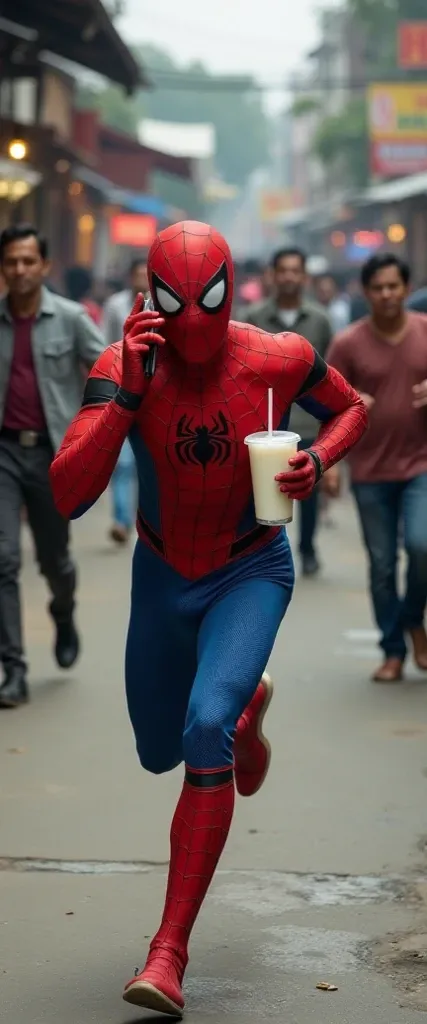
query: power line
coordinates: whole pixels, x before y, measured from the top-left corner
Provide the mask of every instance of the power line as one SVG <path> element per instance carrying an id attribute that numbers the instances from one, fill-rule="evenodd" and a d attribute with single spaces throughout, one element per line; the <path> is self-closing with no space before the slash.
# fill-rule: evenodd
<path id="1" fill-rule="evenodd" d="M 402 81 L 402 77 L 395 74 L 385 74 L 380 77 L 362 77 L 345 81 L 338 78 L 328 78 L 321 82 L 306 82 L 290 77 L 279 82 L 264 83 L 256 81 L 249 76 L 206 76 L 194 74 L 190 72 L 170 71 L 160 71 L 144 64 L 145 70 L 152 80 L 152 84 L 155 89 L 168 89 L 188 91 L 225 92 L 238 92 L 242 93 L 259 92 L 283 92 L 316 97 L 320 94 L 327 94 L 332 90 L 340 90 L 344 92 L 361 92 L 371 85 L 383 82 L 389 83 Z"/>

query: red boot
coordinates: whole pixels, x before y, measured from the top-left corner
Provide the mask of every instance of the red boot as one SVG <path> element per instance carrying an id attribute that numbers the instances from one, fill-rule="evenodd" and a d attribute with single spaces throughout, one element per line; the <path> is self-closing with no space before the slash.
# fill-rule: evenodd
<path id="1" fill-rule="evenodd" d="M 238 721 L 234 744 L 235 774 L 236 787 L 239 794 L 246 797 L 254 795 L 261 787 L 266 777 L 270 765 L 271 755 L 270 743 L 262 733 L 262 724 L 273 695 L 273 683 L 265 672 L 251 701 Z"/>
<path id="2" fill-rule="evenodd" d="M 188 957 L 180 957 L 179 951 L 164 943 L 159 945 L 153 940 L 144 970 L 138 974 L 126 985 L 123 995 L 124 1000 L 128 1002 L 146 1009 L 154 1010 L 162 1014 L 181 1018 L 183 1014 L 184 1002 L 181 986 Z"/>
<path id="3" fill-rule="evenodd" d="M 174 1016 L 183 1017 L 184 1001 L 181 986 L 188 959 L 187 947 L 191 931 L 211 881 L 228 836 L 234 808 L 234 784 L 232 767 L 215 771 L 194 771 L 187 768 L 183 790 L 176 809 L 171 829 L 171 856 L 165 906 L 161 926 L 151 943 L 149 955 L 144 969 L 126 985 L 123 997 L 129 1003 Z"/>

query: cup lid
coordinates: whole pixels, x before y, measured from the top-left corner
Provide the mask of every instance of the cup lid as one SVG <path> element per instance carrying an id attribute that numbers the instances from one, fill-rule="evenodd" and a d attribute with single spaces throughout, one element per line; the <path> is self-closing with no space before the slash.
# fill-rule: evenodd
<path id="1" fill-rule="evenodd" d="M 265 445 L 267 443 L 279 446 L 288 443 L 288 444 L 300 442 L 301 438 L 297 433 L 290 431 L 282 430 L 275 430 L 271 435 L 266 431 L 249 434 L 244 440 L 244 443 L 248 445 L 254 444 Z"/>

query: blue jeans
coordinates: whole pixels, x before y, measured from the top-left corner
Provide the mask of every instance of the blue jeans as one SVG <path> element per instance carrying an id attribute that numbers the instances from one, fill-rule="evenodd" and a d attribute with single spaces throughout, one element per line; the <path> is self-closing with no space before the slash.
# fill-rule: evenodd
<path id="1" fill-rule="evenodd" d="M 128 529 L 134 524 L 136 513 L 136 499 L 135 495 L 136 483 L 136 475 L 134 457 L 129 441 L 125 440 L 115 469 L 111 479 L 111 483 L 113 506 L 113 518 L 115 523 Z"/>
<path id="2" fill-rule="evenodd" d="M 427 598 L 427 472 L 406 482 L 355 483 L 353 488 L 370 565 L 370 586 L 375 618 L 382 635 L 380 642 L 386 656 L 404 658 L 406 654 L 405 632 L 423 625 Z M 408 559 L 405 597 L 399 597 L 397 586 L 397 567 L 399 543 L 401 536 Z"/>

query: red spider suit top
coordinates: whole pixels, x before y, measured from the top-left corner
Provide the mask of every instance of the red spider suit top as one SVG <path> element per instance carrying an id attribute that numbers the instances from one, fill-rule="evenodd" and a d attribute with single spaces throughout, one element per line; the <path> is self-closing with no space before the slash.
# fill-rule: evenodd
<path id="1" fill-rule="evenodd" d="M 138 535 L 184 577 L 194 580 L 257 548 L 277 533 L 277 528 L 257 526 L 254 515 L 248 451 L 243 441 L 247 434 L 266 429 L 268 387 L 274 388 L 274 428 L 286 429 L 292 402 L 296 400 L 321 421 L 319 436 L 312 447 L 324 471 L 344 456 L 362 435 L 366 424 L 365 408 L 358 395 L 335 369 L 328 367 L 305 339 L 291 332 L 273 336 L 255 328 L 230 321 L 233 269 L 229 248 L 223 238 L 210 226 L 186 221 L 163 231 L 156 239 L 149 255 L 149 278 L 154 305 L 166 322 L 161 331 L 166 343 L 159 351 L 155 376 L 145 384 L 141 402 L 131 386 L 123 393 L 124 340 L 109 347 L 95 364 L 87 383 L 82 408 L 69 428 L 50 471 L 56 505 L 67 518 L 79 517 L 107 487 L 125 436 L 129 435 L 136 460 L 139 483 Z"/>

